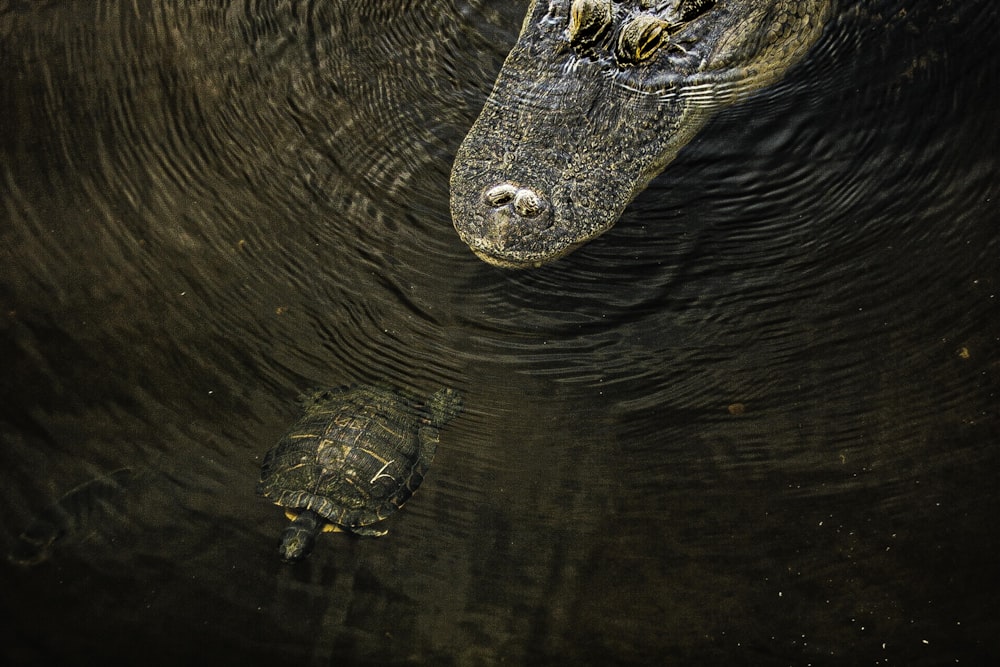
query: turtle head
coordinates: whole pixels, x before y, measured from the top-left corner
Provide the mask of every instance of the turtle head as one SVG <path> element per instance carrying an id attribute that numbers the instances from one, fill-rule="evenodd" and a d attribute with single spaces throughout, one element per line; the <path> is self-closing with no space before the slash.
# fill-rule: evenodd
<path id="1" fill-rule="evenodd" d="M 301 560 L 310 554 L 315 544 L 317 534 L 321 531 L 325 521 L 313 511 L 305 510 L 296 515 L 289 526 L 285 530 L 282 535 L 281 543 L 279 547 L 279 555 L 284 562 L 293 563 Z"/>
<path id="2" fill-rule="evenodd" d="M 303 559 L 312 551 L 315 543 L 315 534 L 294 525 L 289 527 L 284 531 L 279 549 L 279 555 L 284 562 L 293 563 Z"/>

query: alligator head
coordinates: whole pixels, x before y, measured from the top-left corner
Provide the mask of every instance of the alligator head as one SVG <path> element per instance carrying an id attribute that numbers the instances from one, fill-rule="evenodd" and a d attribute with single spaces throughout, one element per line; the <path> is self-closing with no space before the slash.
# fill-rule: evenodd
<path id="1" fill-rule="evenodd" d="M 831 0 L 533 0 L 517 40 L 481 113 L 458 150 L 451 175 L 451 211 L 460 238 L 482 259 L 492 264 L 511 268 L 537 266 L 559 257 L 610 228 L 636 194 L 676 156 L 718 108 L 778 79 L 819 37 Z"/>

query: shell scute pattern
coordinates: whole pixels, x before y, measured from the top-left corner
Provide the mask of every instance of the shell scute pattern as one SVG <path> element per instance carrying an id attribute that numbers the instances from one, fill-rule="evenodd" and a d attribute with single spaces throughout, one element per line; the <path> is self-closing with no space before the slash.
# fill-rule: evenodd
<path id="1" fill-rule="evenodd" d="M 438 440 L 438 428 L 460 410 L 458 395 L 445 389 L 426 402 L 398 390 L 368 386 L 315 392 L 305 400 L 305 413 L 286 433 L 265 457 L 257 492 L 289 510 L 312 510 L 334 525 L 348 531 L 381 521 L 403 506 L 423 480 L 433 458 Z"/>

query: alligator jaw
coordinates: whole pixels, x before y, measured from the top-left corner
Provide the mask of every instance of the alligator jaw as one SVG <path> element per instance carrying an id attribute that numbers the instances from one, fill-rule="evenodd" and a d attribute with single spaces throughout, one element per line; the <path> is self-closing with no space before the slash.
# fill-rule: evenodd
<path id="1" fill-rule="evenodd" d="M 497 267 L 507 269 L 515 269 L 538 268 L 575 250 L 582 243 L 564 246 L 558 254 L 541 252 L 535 253 L 519 253 L 505 252 L 503 247 L 490 246 L 486 248 L 477 238 L 467 242 L 475 255 L 483 261 Z"/>

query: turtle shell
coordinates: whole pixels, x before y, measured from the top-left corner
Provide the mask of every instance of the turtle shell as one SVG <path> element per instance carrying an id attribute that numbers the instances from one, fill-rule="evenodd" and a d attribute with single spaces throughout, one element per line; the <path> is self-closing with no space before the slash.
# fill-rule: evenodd
<path id="1" fill-rule="evenodd" d="M 354 532 L 384 519 L 403 506 L 422 481 L 433 459 L 438 441 L 438 427 L 457 413 L 457 394 L 443 389 L 425 403 L 401 391 L 382 387 L 364 386 L 320 391 L 307 398 L 305 413 L 266 455 L 262 467 L 258 493 L 289 510 L 312 510 L 339 528 Z"/>

